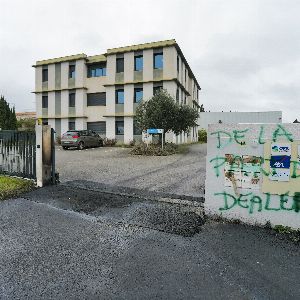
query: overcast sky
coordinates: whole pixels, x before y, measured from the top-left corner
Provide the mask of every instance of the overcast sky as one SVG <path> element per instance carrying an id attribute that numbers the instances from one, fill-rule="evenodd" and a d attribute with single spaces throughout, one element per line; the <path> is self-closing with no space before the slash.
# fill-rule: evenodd
<path id="1" fill-rule="evenodd" d="M 283 110 L 283 121 L 290 122 L 300 117 L 300 0 L 164 0 L 42 0 L 0 0 L 1 15 L 0 20 L 0 94 L 4 95 L 10 103 L 15 104 L 17 112 L 35 110 L 34 93 L 34 70 L 31 66 L 38 60 L 80 53 L 91 55 L 103 53 L 109 48 L 173 38 L 178 42 L 201 86 L 200 101 L 208 111 L 250 111 Z"/>

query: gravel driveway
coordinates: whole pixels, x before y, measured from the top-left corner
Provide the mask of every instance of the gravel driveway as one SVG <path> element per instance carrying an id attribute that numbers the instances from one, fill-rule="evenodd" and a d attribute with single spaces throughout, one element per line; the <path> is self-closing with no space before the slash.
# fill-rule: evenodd
<path id="1" fill-rule="evenodd" d="M 87 180 L 112 185 L 122 186 L 153 191 L 198 197 L 203 195 L 204 191 L 205 177 L 205 166 L 206 144 L 194 144 L 189 146 L 189 151 L 186 153 L 163 157 L 155 157 L 133 156 L 129 154 L 130 149 L 114 147 L 110 148 L 109 147 L 88 149 L 82 151 L 74 150 L 63 151 L 60 146 L 56 152 L 56 167 L 60 175 L 61 182 L 77 180 Z"/>

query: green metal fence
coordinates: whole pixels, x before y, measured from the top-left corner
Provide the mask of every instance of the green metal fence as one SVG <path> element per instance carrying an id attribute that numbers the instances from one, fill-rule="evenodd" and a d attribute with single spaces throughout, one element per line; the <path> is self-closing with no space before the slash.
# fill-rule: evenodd
<path id="1" fill-rule="evenodd" d="M 5 174 L 28 178 L 32 179 L 36 179 L 36 137 L 35 132 L 24 132 L 0 130 L 0 174 Z"/>

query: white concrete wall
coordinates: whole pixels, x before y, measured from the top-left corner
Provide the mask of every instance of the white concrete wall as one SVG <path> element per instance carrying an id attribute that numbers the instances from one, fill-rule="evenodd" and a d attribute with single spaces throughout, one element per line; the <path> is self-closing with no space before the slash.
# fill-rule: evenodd
<path id="1" fill-rule="evenodd" d="M 208 124 L 218 124 L 221 119 L 223 125 L 224 124 L 248 123 L 282 123 L 282 111 L 266 111 L 264 112 L 201 112 L 198 122 L 200 128 L 208 129 Z M 195 92 L 195 98 L 196 96 L 196 90 Z"/>
<path id="2" fill-rule="evenodd" d="M 69 92 L 68 90 L 65 90 L 61 91 L 61 116 L 64 117 L 68 117 L 69 111 Z"/>
<path id="3" fill-rule="evenodd" d="M 68 125 L 68 119 L 61 119 L 61 134 L 63 134 L 69 130 Z"/>
<path id="4" fill-rule="evenodd" d="M 86 69 L 85 60 L 83 59 L 76 61 L 75 76 L 75 86 L 78 87 L 83 87 L 85 82 L 85 78 L 87 77 L 87 73 Z"/>
<path id="5" fill-rule="evenodd" d="M 124 82 L 133 82 L 134 78 L 134 52 L 127 52 L 129 53 L 124 53 Z"/>
<path id="6" fill-rule="evenodd" d="M 48 90 L 54 90 L 55 88 L 55 64 L 52 64 L 48 65 Z"/>
<path id="7" fill-rule="evenodd" d="M 133 118 L 131 117 L 124 117 L 124 143 L 128 143 L 133 140 Z"/>
<path id="8" fill-rule="evenodd" d="M 54 118 L 55 116 L 55 92 L 49 92 L 48 95 L 48 118 Z"/>
<path id="9" fill-rule="evenodd" d="M 69 66 L 69 62 L 65 62 L 61 63 L 61 88 L 64 89 L 68 88 L 68 78 Z"/>
<path id="10" fill-rule="evenodd" d="M 86 90 L 82 89 L 77 89 L 76 92 L 75 100 L 75 104 L 76 116 L 80 116 L 81 117 L 85 115 L 85 112 L 87 104 L 87 99 Z"/>
<path id="11" fill-rule="evenodd" d="M 113 117 L 107 117 L 106 120 L 106 137 L 110 139 L 114 139 L 115 137 L 115 118 Z"/>
<path id="12" fill-rule="evenodd" d="M 35 70 L 35 91 L 41 91 L 42 89 L 42 66 L 38 67 L 36 67 Z"/>
<path id="13" fill-rule="evenodd" d="M 133 107 L 134 89 L 134 85 L 132 84 L 128 84 L 124 86 L 124 114 L 126 115 L 131 114 L 132 116 L 133 112 Z"/>
<path id="14" fill-rule="evenodd" d="M 37 118 L 41 118 L 42 116 L 42 95 L 41 93 L 37 93 L 36 95 L 35 93 L 36 109 L 36 116 Z"/>
<path id="15" fill-rule="evenodd" d="M 300 209 L 299 199 L 295 200 L 294 195 L 289 192 L 293 186 L 296 191 L 300 193 L 300 170 L 296 171 L 299 177 L 295 178 L 290 177 L 288 182 L 271 181 L 268 176 L 269 172 L 269 164 L 270 155 L 266 158 L 266 148 L 271 147 L 269 143 L 274 139 L 278 142 L 287 142 L 291 139 L 300 146 L 300 128 L 299 124 L 235 124 L 229 125 L 217 124 L 208 126 L 208 132 L 205 195 L 205 210 L 208 215 L 220 216 L 230 220 L 237 219 L 250 224 L 258 224 L 263 225 L 270 221 L 272 226 L 278 225 L 289 226 L 296 229 L 300 227 L 300 212 L 296 212 L 296 201 Z M 250 155 L 263 158 L 265 162 L 258 165 L 260 172 L 259 178 L 260 182 L 256 187 L 247 188 L 244 186 L 235 188 L 225 185 L 225 160 L 224 158 L 226 154 L 232 154 L 236 156 Z M 263 192 L 266 186 L 270 185 L 274 188 L 269 192 Z M 279 184 L 282 189 L 282 193 L 278 194 L 275 189 Z M 293 172 L 291 163 L 290 173 Z M 264 176 L 263 172 L 267 172 Z"/>
<path id="16" fill-rule="evenodd" d="M 153 80 L 153 49 L 148 49 L 143 51 L 143 80 L 145 81 L 149 81 Z"/>
<path id="17" fill-rule="evenodd" d="M 153 95 L 153 83 L 151 82 L 149 83 L 144 83 L 143 86 L 143 100 L 149 100 Z"/>

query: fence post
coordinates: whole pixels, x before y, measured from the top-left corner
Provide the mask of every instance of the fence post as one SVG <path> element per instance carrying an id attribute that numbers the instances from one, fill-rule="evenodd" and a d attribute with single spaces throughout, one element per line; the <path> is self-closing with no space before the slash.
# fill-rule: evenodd
<path id="1" fill-rule="evenodd" d="M 36 125 L 36 169 L 37 187 L 43 187 L 43 186 L 51 183 L 51 125 Z"/>

